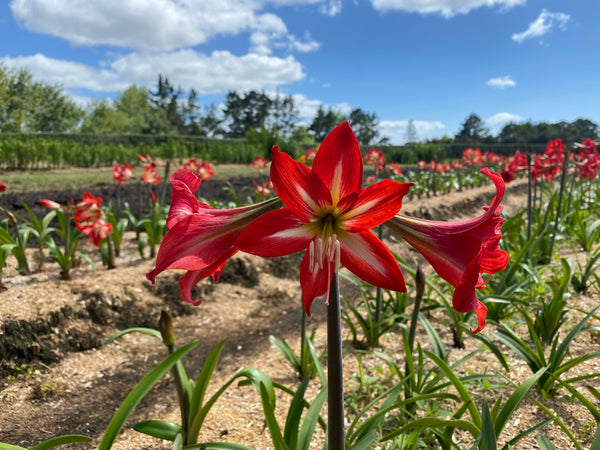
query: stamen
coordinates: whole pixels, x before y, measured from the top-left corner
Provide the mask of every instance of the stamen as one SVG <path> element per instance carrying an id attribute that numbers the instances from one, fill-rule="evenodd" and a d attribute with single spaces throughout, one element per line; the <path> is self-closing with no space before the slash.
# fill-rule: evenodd
<path id="1" fill-rule="evenodd" d="M 341 264 L 340 260 L 341 258 L 341 246 L 340 241 L 336 239 L 335 242 L 335 266 L 334 268 L 335 272 L 338 272 L 340 268 Z"/>
<path id="2" fill-rule="evenodd" d="M 315 247 L 314 241 L 311 241 L 308 249 L 309 253 L 308 258 L 309 256 L 309 272 L 313 272 L 314 270 Z"/>
<path id="3" fill-rule="evenodd" d="M 315 267 L 319 270 L 323 268 L 323 242 L 322 240 L 319 236 L 316 240 L 316 252 L 315 250 L 316 256 Z"/>

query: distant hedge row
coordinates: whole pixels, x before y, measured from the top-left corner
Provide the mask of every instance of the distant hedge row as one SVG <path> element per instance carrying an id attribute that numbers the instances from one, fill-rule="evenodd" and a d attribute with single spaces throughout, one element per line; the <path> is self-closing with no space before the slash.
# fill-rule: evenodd
<path id="1" fill-rule="evenodd" d="M 237 163 L 248 164 L 259 154 L 268 154 L 267 150 L 249 144 L 243 139 L 215 139 L 190 136 L 106 135 L 68 134 L 0 134 L 0 168 L 10 170 L 23 170 L 27 169 L 110 166 L 115 162 L 128 162 L 132 164 L 137 161 L 137 154 L 150 154 L 153 158 L 174 161 L 193 157 L 216 163 Z M 543 152 L 546 146 L 542 144 L 477 144 L 473 145 L 461 143 L 435 144 L 424 144 L 419 143 L 402 146 L 377 146 L 385 152 L 386 160 L 407 164 L 412 164 L 419 160 L 430 160 L 435 158 L 439 160 L 460 158 L 464 149 L 469 146 L 478 147 L 483 151 L 489 151 L 506 155 L 511 154 L 516 150 L 531 152 Z M 304 144 L 300 146 L 284 145 L 281 149 L 292 153 L 295 158 L 310 146 Z"/>
<path id="2" fill-rule="evenodd" d="M 111 166 L 114 162 L 128 162 L 133 164 L 138 160 L 136 154 L 149 154 L 155 159 L 175 160 L 192 157 L 219 163 L 250 163 L 261 150 L 248 146 L 244 140 L 204 139 L 193 139 L 166 137 L 126 136 L 55 135 L 0 135 L 0 168 L 11 170 L 50 168 L 87 167 Z"/>

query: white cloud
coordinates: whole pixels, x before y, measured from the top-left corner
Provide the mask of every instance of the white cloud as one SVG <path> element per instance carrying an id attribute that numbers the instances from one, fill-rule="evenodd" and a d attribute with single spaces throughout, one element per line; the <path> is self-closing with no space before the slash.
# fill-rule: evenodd
<path id="1" fill-rule="evenodd" d="M 40 54 L 30 56 L 8 57 L 0 58 L 0 63 L 9 68 L 27 68 L 37 79 L 53 84 L 59 84 L 68 89 L 85 88 L 95 91 L 108 92 L 123 90 L 131 84 L 154 86 L 159 74 L 167 76 L 172 85 L 188 90 L 193 88 L 200 94 L 215 94 L 233 90 L 241 91 L 254 89 L 261 90 L 301 80 L 305 77 L 301 65 L 291 56 L 283 58 L 251 53 L 243 56 L 236 56 L 227 51 L 216 51 L 208 56 L 191 50 L 180 50 L 175 52 L 153 53 L 131 53 L 108 62 L 103 70 L 83 64 L 50 58 Z"/>
<path id="2" fill-rule="evenodd" d="M 326 111 L 330 108 L 335 111 L 340 112 L 346 115 L 349 115 L 353 108 L 349 103 L 343 102 L 331 105 L 322 103 L 323 101 L 316 99 L 310 99 L 302 94 L 291 94 L 295 106 L 299 113 L 301 120 L 305 122 L 310 121 L 316 116 L 319 107 L 321 107 Z"/>
<path id="3" fill-rule="evenodd" d="M 87 46 L 104 45 L 147 50 L 166 51 L 203 44 L 218 35 L 235 35 L 245 32 L 251 33 L 253 46 L 262 49 L 261 53 L 265 53 L 271 43 L 297 50 L 315 49 L 316 44 L 300 46 L 295 44 L 300 40 L 289 34 L 285 23 L 277 16 L 270 13 L 259 14 L 264 5 L 260 0 L 189 0 L 185 1 L 171 0 L 99 0 L 71 0 L 67 3 L 62 0 L 13 0 L 10 5 L 14 18 L 29 31 L 57 36 L 74 44 Z M 299 0 L 284 3 L 321 3 L 328 0 Z"/>
<path id="4" fill-rule="evenodd" d="M 522 120 L 521 116 L 515 114 L 504 112 L 499 112 L 485 119 L 486 123 L 491 126 L 497 126 L 502 125 L 513 122 L 518 122 Z"/>
<path id="5" fill-rule="evenodd" d="M 334 16 L 340 13 L 342 9 L 342 0 L 330 0 L 325 4 L 320 6 L 319 11 L 323 14 L 330 16 Z"/>
<path id="6" fill-rule="evenodd" d="M 514 87 L 516 86 L 516 82 L 509 76 L 504 76 L 502 77 L 498 77 L 489 79 L 486 83 L 488 86 L 495 87 L 500 89 L 504 89 L 508 87 Z"/>
<path id="7" fill-rule="evenodd" d="M 546 9 L 542 9 L 541 13 L 535 21 L 531 22 L 526 30 L 520 33 L 516 33 L 512 34 L 512 39 L 521 44 L 524 40 L 543 36 L 552 30 L 552 28 L 556 26 L 560 29 L 564 30 L 568 21 L 570 20 L 570 16 L 567 14 L 559 12 L 555 13 L 547 11 Z"/>
<path id="8" fill-rule="evenodd" d="M 40 54 L 29 56 L 6 57 L 0 58 L 0 63 L 10 69 L 16 69 L 25 68 L 30 72 L 36 80 L 40 80 L 50 84 L 59 84 L 66 88 L 82 88 L 94 91 L 112 91 L 125 89 L 130 84 L 126 80 L 120 79 L 118 74 L 113 70 L 99 69 L 83 64 L 75 62 L 50 58 Z"/>
<path id="9" fill-rule="evenodd" d="M 398 145 L 405 143 L 407 132 L 408 120 L 397 120 L 393 121 L 387 120 L 383 120 L 379 122 L 380 136 L 389 138 L 391 144 Z M 440 121 L 431 121 L 413 120 L 413 124 L 415 127 L 417 139 L 420 140 L 442 136 L 443 132 L 447 128 L 445 124 Z"/>
<path id="10" fill-rule="evenodd" d="M 450 18 L 458 14 L 467 14 L 472 10 L 484 7 L 493 7 L 498 6 L 503 10 L 507 10 L 515 6 L 525 4 L 527 0 L 370 0 L 375 9 L 382 12 L 389 11 L 398 10 L 415 13 L 426 14 L 440 14 L 446 18 Z"/>

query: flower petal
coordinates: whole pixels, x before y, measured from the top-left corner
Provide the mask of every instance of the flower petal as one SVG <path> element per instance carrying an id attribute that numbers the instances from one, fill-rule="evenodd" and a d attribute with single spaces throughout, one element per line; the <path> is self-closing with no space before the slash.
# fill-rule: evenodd
<path id="1" fill-rule="evenodd" d="M 229 257 L 233 256 L 237 251 L 233 249 L 230 253 L 223 255 L 223 260 L 216 261 L 215 263 L 200 270 L 189 271 L 179 280 L 180 290 L 180 296 L 183 300 L 196 306 L 201 303 L 201 299 L 195 300 L 192 299 L 192 288 L 198 284 L 201 280 L 210 276 L 216 277 L 218 280 L 218 276 L 223 269 Z M 147 276 L 152 276 L 150 272 Z"/>
<path id="2" fill-rule="evenodd" d="M 315 227 L 300 220 L 294 212 L 288 208 L 270 212 L 258 218 L 244 229 L 235 242 L 235 246 L 242 251 L 259 256 L 268 257 L 288 255 L 307 248 L 309 243 L 317 234 Z"/>
<path id="3" fill-rule="evenodd" d="M 167 221 L 167 226 L 169 230 L 179 221 L 188 215 L 200 212 L 202 208 L 214 209 L 212 207 L 199 201 L 195 196 L 195 194 L 202 180 L 201 178 L 189 170 L 182 169 L 172 174 L 171 179 L 172 188 L 170 208 Z"/>
<path id="4" fill-rule="evenodd" d="M 361 190 L 363 179 L 363 164 L 359 145 L 354 133 L 347 122 L 343 122 L 334 129 L 323 141 L 315 158 L 312 169 L 313 174 L 320 178 L 330 192 L 334 206 L 343 198 L 350 194 Z"/>
<path id="5" fill-rule="evenodd" d="M 361 191 L 351 208 L 341 214 L 340 221 L 343 222 L 343 228 L 349 232 L 364 231 L 378 226 L 395 216 L 401 208 L 403 196 L 407 194 L 413 183 L 400 183 L 390 180 L 384 180 Z M 344 206 L 343 201 L 337 206 L 343 211 Z"/>
<path id="6" fill-rule="evenodd" d="M 327 189 L 320 180 L 313 179 L 310 169 L 305 165 L 294 160 L 288 155 L 279 151 L 275 146 L 272 151 L 273 162 L 271 166 L 271 181 L 274 188 L 284 205 L 294 211 L 298 217 L 307 222 L 315 215 L 315 211 L 321 210 L 324 206 L 331 205 L 331 195 Z"/>
<path id="7" fill-rule="evenodd" d="M 403 275 L 397 261 L 386 246 L 370 231 L 365 231 L 358 233 L 343 233 L 338 236 L 341 246 L 341 262 L 347 269 L 366 282 L 383 288 L 402 292 L 406 292 L 406 288 Z"/>

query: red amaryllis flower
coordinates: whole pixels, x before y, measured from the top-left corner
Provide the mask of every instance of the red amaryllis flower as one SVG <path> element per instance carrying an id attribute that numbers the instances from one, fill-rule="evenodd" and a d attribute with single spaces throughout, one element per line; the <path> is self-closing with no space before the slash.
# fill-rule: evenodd
<path id="1" fill-rule="evenodd" d="M 191 170 L 193 172 L 199 175 L 203 181 L 208 181 L 211 177 L 215 175 L 210 165 L 204 161 L 200 161 L 200 163 L 196 162 L 195 158 L 190 157 L 188 161 L 183 165 L 183 169 Z"/>
<path id="2" fill-rule="evenodd" d="M 90 192 L 86 191 L 82 200 L 75 205 L 76 212 L 73 220 L 77 222 L 86 222 L 95 218 L 100 217 L 102 213 L 100 205 L 103 200 L 101 197 L 97 197 L 93 196 Z"/>
<path id="3" fill-rule="evenodd" d="M 96 219 L 90 224 L 82 224 L 76 221 L 75 224 L 80 231 L 91 239 L 93 244 L 97 247 L 100 245 L 100 241 L 106 238 L 112 231 L 112 224 L 108 223 L 103 219 Z"/>
<path id="4" fill-rule="evenodd" d="M 199 166 L 197 173 L 201 177 L 203 181 L 207 181 L 212 177 L 215 175 L 210 164 L 204 161 L 202 161 Z"/>
<path id="5" fill-rule="evenodd" d="M 482 278 L 482 273 L 492 274 L 505 268 L 509 260 L 508 253 L 498 247 L 501 228 L 504 219 L 499 216 L 502 210 L 501 202 L 505 192 L 505 185 L 500 175 L 485 168 L 480 171 L 491 178 L 496 188 L 496 195 L 489 207 L 484 208 L 485 212 L 477 218 L 461 222 L 446 222 L 418 219 L 399 214 L 385 224 L 398 234 L 425 257 L 441 277 L 455 287 L 452 303 L 455 310 L 459 312 L 475 312 L 478 319 L 478 327 L 470 331 L 475 333 L 484 329 L 487 307 L 476 298 L 475 289 L 485 289 L 486 280 Z"/>
<path id="6" fill-rule="evenodd" d="M 268 166 L 268 160 L 261 155 L 258 155 L 258 156 L 254 158 L 251 164 L 252 168 L 257 170 L 260 171 Z"/>
<path id="7" fill-rule="evenodd" d="M 396 291 L 405 291 L 404 279 L 397 262 L 389 250 L 370 230 L 391 218 L 400 210 L 402 198 L 408 191 L 412 183 L 401 183 L 387 179 L 362 190 L 363 174 L 362 159 L 357 139 L 346 121 L 336 127 L 324 140 L 315 158 L 312 169 L 281 152 L 275 146 L 272 151 L 271 181 L 285 208 L 267 213 L 250 224 L 240 234 L 235 245 L 241 250 L 255 255 L 268 257 L 285 255 L 307 249 L 299 271 L 305 309 L 308 315 L 314 298 L 327 292 L 334 272 L 342 264 L 357 276 L 372 284 Z"/>
<path id="8" fill-rule="evenodd" d="M 318 150 L 317 148 L 312 148 L 308 150 L 307 150 L 304 155 L 302 155 L 298 160 L 307 164 L 312 164 L 314 160 Z"/>
<path id="9" fill-rule="evenodd" d="M 237 252 L 237 248 L 233 245 L 241 230 L 253 220 L 268 211 L 281 207 L 281 201 L 275 199 L 241 208 L 217 210 L 199 200 L 194 196 L 202 180 L 200 176 L 190 170 L 179 170 L 171 176 L 172 189 L 170 210 L 167 220 L 168 231 L 159 247 L 155 268 L 145 276 L 153 283 L 160 272 L 169 269 L 180 269 L 188 271 L 179 281 L 181 299 L 196 305 L 201 302 L 192 300 L 191 290 L 199 281 L 211 275 L 216 282 L 227 260 Z"/>
<path id="10" fill-rule="evenodd" d="M 5 192 L 7 188 L 7 184 L 4 182 L 0 182 L 0 192 Z"/>
<path id="11" fill-rule="evenodd" d="M 127 184 L 128 180 L 132 178 L 133 174 L 133 170 L 131 166 L 127 163 L 123 165 L 116 163 L 112 171 L 115 183 L 120 184 Z"/>
<path id="12" fill-rule="evenodd" d="M 462 155 L 462 160 L 465 166 L 483 166 L 483 159 L 482 154 L 479 148 L 474 149 L 470 147 L 464 149 Z"/>
<path id="13" fill-rule="evenodd" d="M 272 192 L 273 190 L 273 186 L 271 181 L 270 179 L 261 184 L 259 184 L 255 181 L 253 181 L 253 187 L 255 191 L 259 194 L 260 198 L 265 198 L 269 196 Z"/>
<path id="14" fill-rule="evenodd" d="M 153 185 L 157 185 L 160 180 L 161 182 L 162 178 L 158 177 L 156 169 L 155 170 L 154 165 L 150 164 L 145 168 L 143 170 L 143 174 L 141 178 L 144 181 L 149 183 Z"/>
<path id="15" fill-rule="evenodd" d="M 395 176 L 402 176 L 402 170 L 401 165 L 393 162 L 391 162 L 389 168 Z"/>
<path id="16" fill-rule="evenodd" d="M 374 148 L 372 148 L 365 154 L 364 161 L 365 159 L 365 164 L 370 165 L 374 165 L 377 172 L 381 171 L 385 165 L 385 157 L 382 151 Z"/>

